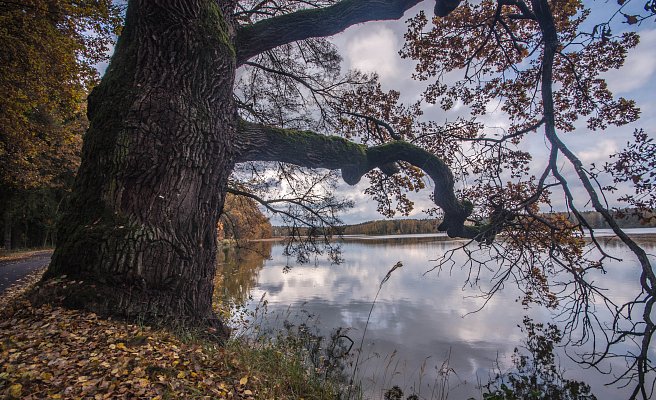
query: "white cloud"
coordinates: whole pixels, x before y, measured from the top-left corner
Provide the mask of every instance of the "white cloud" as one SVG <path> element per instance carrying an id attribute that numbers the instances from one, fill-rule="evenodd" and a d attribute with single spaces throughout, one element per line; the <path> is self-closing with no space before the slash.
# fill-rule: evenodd
<path id="1" fill-rule="evenodd" d="M 612 140 L 606 139 L 597 142 L 592 146 L 584 150 L 578 151 L 578 156 L 584 163 L 603 162 L 609 160 L 609 155 L 618 152 L 618 147 L 616 142 Z"/>
<path id="2" fill-rule="evenodd" d="M 618 70 L 613 70 L 608 72 L 603 75 L 607 81 L 610 89 L 613 93 L 618 94 L 626 93 L 643 87 L 650 79 L 656 71 L 656 29 L 646 30 L 640 32 L 640 42 L 638 46 L 630 52 L 624 66 Z"/>
<path id="3" fill-rule="evenodd" d="M 377 72 L 383 80 L 392 79 L 398 76 L 400 71 L 399 62 L 399 56 L 397 52 L 400 47 L 399 38 L 392 30 L 384 26 L 379 26 L 372 30 L 363 32 L 359 35 L 351 37 L 346 44 L 346 56 L 351 68 L 358 69 L 365 72 Z"/>

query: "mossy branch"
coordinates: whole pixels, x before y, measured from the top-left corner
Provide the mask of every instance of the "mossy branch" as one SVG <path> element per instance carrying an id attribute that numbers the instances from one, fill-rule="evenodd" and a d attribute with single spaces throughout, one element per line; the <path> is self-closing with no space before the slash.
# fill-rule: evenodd
<path id="1" fill-rule="evenodd" d="M 258 161 L 279 161 L 312 168 L 341 169 L 343 180 L 350 185 L 356 185 L 365 173 L 375 168 L 388 170 L 388 166 L 398 161 L 404 161 L 422 169 L 434 182 L 434 203 L 444 211 L 444 219 L 438 230 L 447 232 L 448 236 L 474 239 L 479 241 L 490 240 L 496 231 L 489 226 L 483 227 L 465 226 L 465 221 L 474 208 L 471 202 L 458 200 L 454 192 L 454 179 L 451 170 L 441 159 L 421 148 L 407 142 L 397 141 L 373 147 L 367 147 L 336 136 L 327 136 L 308 131 L 302 131 L 287 129 L 280 129 L 242 121 L 239 128 L 239 139 L 237 162 Z"/>

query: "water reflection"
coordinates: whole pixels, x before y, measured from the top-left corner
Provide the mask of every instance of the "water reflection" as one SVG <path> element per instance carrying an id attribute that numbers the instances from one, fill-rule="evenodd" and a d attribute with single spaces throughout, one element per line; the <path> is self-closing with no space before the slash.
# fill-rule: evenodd
<path id="1" fill-rule="evenodd" d="M 230 296 L 238 302 L 245 302 L 250 297 L 260 299 L 265 293 L 271 312 L 303 309 L 318 316 L 325 333 L 336 327 L 351 328 L 350 335 L 358 343 L 380 283 L 387 272 L 398 260 L 405 266 L 393 273 L 381 291 L 369 321 L 361 358 L 365 360 L 358 374 L 373 398 L 382 398 L 382 388 L 394 385 L 417 391 L 422 396 L 429 399 L 443 381 L 440 375 L 445 359 L 453 372 L 448 379 L 449 398 L 481 397 L 477 384 L 487 382 L 494 373 L 497 363 L 503 369 L 510 368 L 512 350 L 521 344 L 524 335 L 517 326 L 525 314 L 537 321 L 552 321 L 555 317 L 542 308 L 527 309 L 517 300 L 522 294 L 510 284 L 494 297 L 481 312 L 472 313 L 484 304 L 480 288 L 464 285 L 468 271 L 457 268 L 423 274 L 435 264 L 430 261 L 461 244 L 441 238 L 420 237 L 389 240 L 351 239 L 345 241 L 342 247 L 345 263 L 332 266 L 327 260 L 319 259 L 313 265 L 295 265 L 294 260 L 283 256 L 281 246 L 265 242 L 259 252 L 249 251 L 245 253 L 228 250 L 221 255 L 222 271 L 217 278 L 222 280 L 223 296 Z M 638 289 L 639 268 L 632 262 L 633 256 L 613 238 L 602 238 L 606 251 L 625 260 L 609 263 L 607 275 L 600 274 L 596 281 L 601 286 L 612 287 L 615 302 L 631 299 Z M 581 369 L 563 354 L 559 360 L 569 379 L 583 380 L 590 384 L 599 399 L 626 398 L 619 389 L 603 386 L 611 379 L 594 371 Z M 642 242 L 648 253 L 654 253 L 656 241 L 643 238 Z M 456 265 L 464 265 L 467 259 L 461 254 L 456 256 Z M 481 282 L 491 277 L 493 272 L 482 270 Z M 287 264 L 294 267 L 285 273 Z"/>
<path id="2" fill-rule="evenodd" d="M 263 242 L 250 242 L 242 243 L 237 246 L 226 246 L 219 249 L 217 253 L 217 274 L 215 278 L 215 303 L 225 304 L 227 301 L 233 304 L 244 304 L 248 301 L 251 291 L 257 284 L 260 270 L 264 267 L 265 263 L 271 256 L 272 242 L 261 241 Z"/>

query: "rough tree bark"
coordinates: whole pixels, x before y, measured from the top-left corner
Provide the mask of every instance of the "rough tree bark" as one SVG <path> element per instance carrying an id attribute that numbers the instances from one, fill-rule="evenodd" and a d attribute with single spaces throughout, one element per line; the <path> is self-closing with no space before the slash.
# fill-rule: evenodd
<path id="1" fill-rule="evenodd" d="M 281 160 L 311 167 L 341 168 L 346 182 L 354 184 L 366 171 L 401 158 L 428 170 L 437 183 L 436 201 L 448 214 L 443 229 L 454 235 L 476 235 L 462 226 L 471 207 L 456 200 L 450 171 L 439 159 L 413 146 L 399 143 L 370 149 L 336 138 L 327 138 L 311 133 L 267 129 L 238 122 L 232 91 L 236 66 L 257 53 L 291 41 L 337 33 L 352 24 L 369 20 L 398 18 L 420 0 L 392 1 L 366 0 L 345 0 L 331 7 L 272 18 L 241 29 L 232 25 L 230 14 L 235 1 L 197 0 L 130 0 L 125 26 L 104 79 L 90 96 L 88 111 L 90 126 L 84 141 L 82 161 L 70 204 L 58 232 L 56 249 L 45 279 L 67 276 L 79 283 L 59 287 L 57 294 L 69 306 L 86 308 L 100 313 L 219 326 L 211 307 L 216 249 L 216 224 L 223 206 L 227 181 L 236 161 L 257 160 Z"/>
<path id="2" fill-rule="evenodd" d="M 215 271 L 216 225 L 224 199 L 226 184 L 234 163 L 235 107 L 232 99 L 235 59 L 230 27 L 217 3 L 212 1 L 165 1 L 137 0 L 129 3 L 124 30 L 119 40 L 111 63 L 101 83 L 90 96 L 88 111 L 90 126 L 85 138 L 82 161 L 71 202 L 58 233 L 58 242 L 46 278 L 64 275 L 91 283 L 65 294 L 66 302 L 74 306 L 83 306 L 98 312 L 150 318 L 178 318 L 195 324 L 213 320 L 211 306 L 212 284 Z"/>

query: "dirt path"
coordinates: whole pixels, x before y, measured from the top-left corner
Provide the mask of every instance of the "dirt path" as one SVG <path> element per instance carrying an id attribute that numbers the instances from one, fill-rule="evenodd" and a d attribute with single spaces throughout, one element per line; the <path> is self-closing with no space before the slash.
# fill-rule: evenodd
<path id="1" fill-rule="evenodd" d="M 6 289 L 32 272 L 42 267 L 47 266 L 53 253 L 50 249 L 45 251 L 35 252 L 27 257 L 13 260 L 0 260 L 0 293 L 3 293 Z"/>

